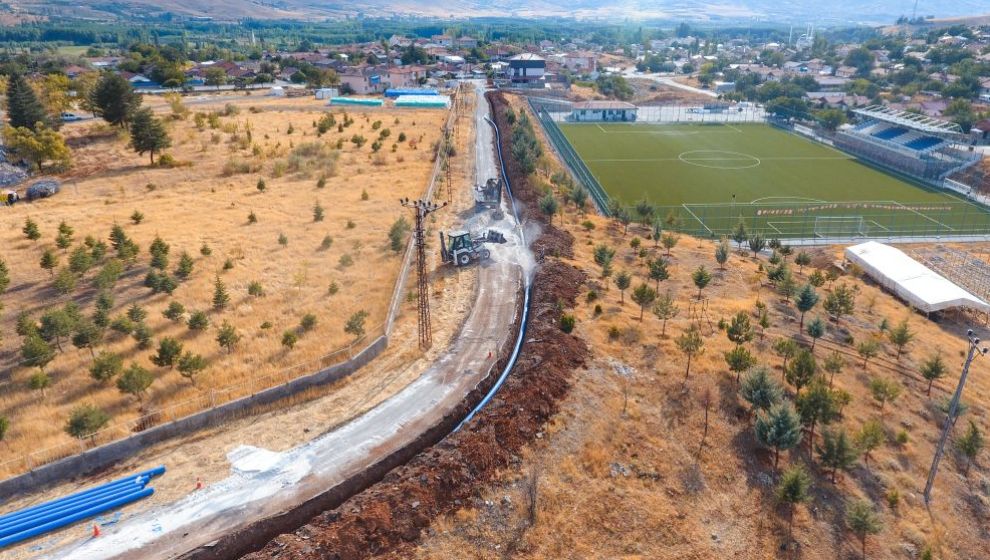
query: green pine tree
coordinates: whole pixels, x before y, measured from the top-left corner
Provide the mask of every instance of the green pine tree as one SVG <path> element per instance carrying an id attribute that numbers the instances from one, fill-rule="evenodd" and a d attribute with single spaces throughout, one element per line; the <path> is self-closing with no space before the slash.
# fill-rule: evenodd
<path id="1" fill-rule="evenodd" d="M 140 155 L 148 151 L 150 158 L 150 163 L 154 165 L 154 154 L 171 146 L 171 141 L 161 120 L 155 117 L 150 109 L 144 108 L 134 112 L 130 126 L 131 141 L 129 146 Z"/>
<path id="2" fill-rule="evenodd" d="M 831 481 L 835 483 L 838 470 L 847 470 L 852 467 L 859 455 L 858 451 L 843 430 L 835 431 L 827 430 L 823 433 L 822 444 L 816 446 L 820 461 L 824 467 L 831 469 Z"/>
<path id="3" fill-rule="evenodd" d="M 214 286 L 214 292 L 212 301 L 214 310 L 221 311 L 229 305 L 231 299 L 224 283 L 218 275 L 217 275 Z"/>
<path id="4" fill-rule="evenodd" d="M 23 75 L 19 73 L 15 73 L 9 76 L 7 87 L 7 115 L 10 126 L 17 128 L 21 127 L 36 131 L 38 123 L 49 124 L 50 119 L 34 90 Z"/>
<path id="5" fill-rule="evenodd" d="M 92 101 L 97 114 L 110 124 L 117 126 L 126 127 L 142 102 L 142 96 L 135 92 L 132 84 L 124 77 L 112 72 L 106 72 L 101 77 L 92 94 Z"/>
<path id="6" fill-rule="evenodd" d="M 758 416 L 755 426 L 755 434 L 758 441 L 762 444 L 774 450 L 774 469 L 778 468 L 780 451 L 794 448 L 799 444 L 802 435 L 801 430 L 800 418 L 792 406 L 788 404 L 778 404 L 768 410 L 767 414 Z"/>

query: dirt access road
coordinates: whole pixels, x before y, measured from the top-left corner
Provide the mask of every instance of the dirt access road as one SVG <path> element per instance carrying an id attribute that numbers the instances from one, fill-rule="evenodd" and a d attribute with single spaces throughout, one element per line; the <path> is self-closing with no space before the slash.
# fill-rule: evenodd
<path id="1" fill-rule="evenodd" d="M 93 560 L 117 558 L 172 558 L 212 542 L 223 535 L 248 526 L 251 522 L 271 517 L 345 482 L 387 456 L 404 447 L 456 408 L 483 380 L 498 357 L 498 349 L 506 346 L 518 311 L 524 269 L 532 262 L 510 210 L 501 221 L 492 221 L 490 214 L 465 216 L 465 229 L 495 228 L 504 233 L 509 243 L 492 247 L 493 258 L 480 265 L 475 303 L 453 346 L 415 382 L 364 415 L 308 443 L 280 454 L 244 445 L 229 454 L 233 472 L 229 477 L 175 502 L 130 519 L 96 539 L 50 553 L 52 558 Z M 497 175 L 490 127 L 484 120 L 489 108 L 482 100 L 476 112 L 478 146 L 477 171 L 479 181 Z"/>

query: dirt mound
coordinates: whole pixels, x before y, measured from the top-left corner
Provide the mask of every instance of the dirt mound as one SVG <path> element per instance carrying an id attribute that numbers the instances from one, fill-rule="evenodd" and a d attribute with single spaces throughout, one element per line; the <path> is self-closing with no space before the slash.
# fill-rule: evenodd
<path id="1" fill-rule="evenodd" d="M 283 560 L 321 558 L 358 559 L 389 551 L 418 539 L 433 518 L 452 511 L 476 492 L 483 483 L 493 479 L 498 469 L 518 460 L 518 451 L 534 438 L 544 424 L 557 410 L 558 403 L 567 393 L 573 373 L 585 363 L 588 353 L 585 342 L 561 331 L 558 326 L 561 305 L 572 307 L 585 279 L 584 273 L 557 260 L 547 259 L 538 268 L 531 293 L 530 314 L 524 348 L 511 375 L 496 397 L 465 427 L 385 476 L 382 481 L 350 499 L 337 508 L 319 515 L 292 533 L 279 536 L 259 551 L 244 557 L 253 560 L 276 558 Z M 572 255 L 573 237 L 545 223 L 541 236 L 534 243 L 536 253 Z M 514 162 L 507 162 L 514 193 L 528 218 L 542 221 L 537 212 L 525 212 L 525 207 L 534 208 L 541 193 L 535 192 L 523 178 Z M 491 98 L 502 130 L 504 125 L 504 99 L 497 95 Z"/>
<path id="2" fill-rule="evenodd" d="M 512 158 L 509 142 L 511 126 L 508 122 L 505 109 L 509 106 L 502 92 L 486 94 L 493 108 L 493 114 L 501 134 L 502 149 L 513 195 L 518 202 L 521 221 L 540 222 L 542 231 L 540 236 L 532 242 L 531 249 L 538 258 L 544 255 L 573 258 L 573 237 L 570 232 L 550 226 L 545 214 L 539 211 L 539 200 L 545 193 L 539 188 L 532 184 L 527 175 L 521 171 L 519 164 Z"/>

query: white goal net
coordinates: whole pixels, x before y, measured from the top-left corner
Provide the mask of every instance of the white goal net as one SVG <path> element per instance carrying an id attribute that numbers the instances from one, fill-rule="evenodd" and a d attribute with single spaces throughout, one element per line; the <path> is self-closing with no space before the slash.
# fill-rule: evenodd
<path id="1" fill-rule="evenodd" d="M 862 216 L 815 216 L 814 233 L 817 238 L 860 237 L 866 237 L 869 233 L 869 229 L 866 222 Z"/>

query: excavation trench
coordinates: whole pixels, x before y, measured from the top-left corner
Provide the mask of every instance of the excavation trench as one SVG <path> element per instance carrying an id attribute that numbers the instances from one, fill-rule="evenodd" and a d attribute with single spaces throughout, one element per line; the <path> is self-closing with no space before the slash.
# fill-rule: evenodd
<path id="1" fill-rule="evenodd" d="M 558 324 L 561 306 L 572 307 L 585 279 L 582 272 L 554 258 L 547 258 L 535 268 L 525 340 L 515 365 L 498 393 L 456 432 L 450 432 L 483 399 L 512 352 L 520 328 L 521 308 L 510 336 L 499 350 L 499 361 L 488 376 L 449 414 L 406 446 L 310 500 L 234 532 L 181 557 L 192 560 L 245 557 L 254 560 L 270 558 L 289 559 L 331 558 L 358 559 L 401 548 L 415 541 L 434 518 L 450 512 L 475 495 L 483 484 L 494 479 L 498 470 L 516 461 L 523 446 L 535 439 L 568 390 L 572 374 L 584 364 L 589 350 L 581 340 L 560 330 Z M 539 194 L 533 190 L 510 157 L 505 166 L 523 222 L 542 219 L 535 207 Z M 573 240 L 569 234 L 542 223 L 542 232 L 532 242 L 541 254 L 569 255 Z M 505 99 L 499 94 L 488 94 L 507 155 L 508 127 L 504 114 Z"/>

